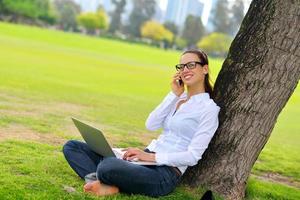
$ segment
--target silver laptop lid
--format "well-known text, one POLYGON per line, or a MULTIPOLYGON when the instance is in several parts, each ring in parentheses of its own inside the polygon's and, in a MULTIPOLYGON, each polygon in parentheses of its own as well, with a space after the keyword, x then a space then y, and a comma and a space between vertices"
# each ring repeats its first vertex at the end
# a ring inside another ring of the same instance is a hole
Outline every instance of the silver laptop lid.
POLYGON ((71 119, 72 119, 75 125, 78 129, 83 138, 90 148, 95 152, 105 157, 115 157, 115 155, 107 141, 104 136, 102 132, 96 128, 82 122, 77 119, 72 117, 71 119))

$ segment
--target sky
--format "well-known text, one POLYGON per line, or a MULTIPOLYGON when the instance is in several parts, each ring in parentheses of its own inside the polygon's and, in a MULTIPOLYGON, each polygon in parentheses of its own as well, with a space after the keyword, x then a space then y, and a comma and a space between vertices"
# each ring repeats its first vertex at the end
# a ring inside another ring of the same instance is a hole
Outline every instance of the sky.
MULTIPOLYGON (((208 20, 209 15, 211 10, 212 2, 212 0, 198 0, 204 4, 204 8, 203 12, 202 19, 203 24, 206 24, 208 20)), ((158 0, 160 8, 165 11, 166 11, 168 0, 158 0)), ((245 12, 247 11, 251 2, 251 0, 244 0, 245 6, 245 12)), ((232 3, 236 0, 228 0, 229 3, 232 3)))

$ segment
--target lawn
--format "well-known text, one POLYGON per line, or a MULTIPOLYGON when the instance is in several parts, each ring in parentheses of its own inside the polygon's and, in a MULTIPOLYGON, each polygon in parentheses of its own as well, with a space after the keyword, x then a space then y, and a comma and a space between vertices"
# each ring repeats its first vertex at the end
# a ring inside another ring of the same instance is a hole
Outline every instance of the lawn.
MULTIPOLYGON (((112 145, 144 147, 151 139, 156 137, 159 133, 146 131, 144 127, 145 120, 149 113, 161 100, 169 90, 170 79, 175 71, 173 66, 178 62, 180 52, 174 51, 166 51, 151 47, 106 39, 84 36, 25 26, 0 23, 0 164, 0 199, 96 199, 88 195, 83 194, 82 189, 83 182, 75 175, 64 160, 61 150, 62 144, 69 139, 81 139, 69 118, 73 116, 89 122, 103 130, 112 145)), ((299 124, 300 106, 300 91, 298 87, 279 117, 270 139, 264 149, 254 167, 247 186, 246 199, 300 199, 300 128, 299 124)), ((158 199, 198 199, 204 189, 198 188, 192 190, 180 185, 171 195, 158 199)), ((210 64, 212 79, 215 80, 222 63, 221 59, 211 59, 210 64)), ((138 195, 132 196, 121 194, 106 199, 147 199, 138 195)))

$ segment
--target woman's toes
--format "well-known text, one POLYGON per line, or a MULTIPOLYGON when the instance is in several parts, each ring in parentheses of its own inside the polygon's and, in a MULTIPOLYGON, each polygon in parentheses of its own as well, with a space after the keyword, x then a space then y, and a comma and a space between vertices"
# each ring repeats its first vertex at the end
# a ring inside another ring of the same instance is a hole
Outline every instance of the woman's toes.
POLYGON ((118 188, 114 186, 110 186, 105 184, 100 183, 100 181, 95 181, 88 183, 84 185, 84 190, 85 192, 93 194, 97 196, 102 196, 111 195, 115 194, 119 192, 119 190, 118 188))
POLYGON ((87 183, 86 183, 83 188, 85 192, 88 191, 90 191, 91 190, 93 186, 91 182, 87 183))

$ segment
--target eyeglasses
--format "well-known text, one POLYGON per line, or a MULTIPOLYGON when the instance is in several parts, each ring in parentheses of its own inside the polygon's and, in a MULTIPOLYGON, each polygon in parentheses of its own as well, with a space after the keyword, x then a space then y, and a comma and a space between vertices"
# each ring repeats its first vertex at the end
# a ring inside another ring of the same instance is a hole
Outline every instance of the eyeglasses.
POLYGON ((179 64, 175 65, 176 70, 179 71, 183 71, 185 67, 186 66, 188 70, 196 68, 197 64, 202 65, 200 66, 204 65, 203 63, 196 61, 191 61, 193 62, 189 62, 185 64, 179 64))

